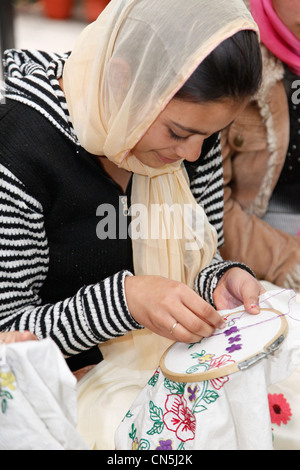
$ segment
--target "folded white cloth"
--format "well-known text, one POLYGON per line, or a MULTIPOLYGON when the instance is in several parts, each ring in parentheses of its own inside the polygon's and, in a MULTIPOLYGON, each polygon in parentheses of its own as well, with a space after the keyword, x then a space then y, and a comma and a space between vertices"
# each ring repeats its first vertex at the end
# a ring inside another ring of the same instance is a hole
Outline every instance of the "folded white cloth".
POLYGON ((8 344, 0 344, 0 450, 90 450, 76 430, 77 418, 77 401, 76 380, 67 365, 56 344, 50 339, 38 341, 30 341, 8 344))

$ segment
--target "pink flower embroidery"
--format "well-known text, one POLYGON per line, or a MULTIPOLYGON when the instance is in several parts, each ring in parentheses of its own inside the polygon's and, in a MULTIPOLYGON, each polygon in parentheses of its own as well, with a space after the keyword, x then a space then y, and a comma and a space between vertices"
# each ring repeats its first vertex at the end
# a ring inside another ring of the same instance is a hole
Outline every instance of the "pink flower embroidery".
MULTIPOLYGON (((225 354, 217 358, 212 359, 211 363, 210 364, 210 369, 213 369, 222 367, 230 363, 234 363, 235 361, 231 359, 230 355, 225 354)), ((220 390, 229 379, 229 378, 230 377, 226 376, 225 377, 221 377, 213 379, 210 380, 211 384, 216 390, 220 390)))
POLYGON ((168 411, 163 415, 163 420, 167 428, 172 431, 176 433, 176 437, 180 440, 184 442, 191 440, 195 438, 196 420, 195 416, 187 406, 187 403, 184 397, 176 394, 169 394, 167 398, 165 405, 165 409, 168 411))
POLYGON ((231 359, 231 356, 226 354, 223 355, 217 358, 213 358, 210 363, 210 369, 213 369, 222 367, 228 364, 229 363, 234 363, 235 361, 231 359))
POLYGON ((225 383, 229 381, 229 377, 227 376, 222 377, 213 379, 210 380, 211 384, 215 390, 219 390, 223 387, 225 383))

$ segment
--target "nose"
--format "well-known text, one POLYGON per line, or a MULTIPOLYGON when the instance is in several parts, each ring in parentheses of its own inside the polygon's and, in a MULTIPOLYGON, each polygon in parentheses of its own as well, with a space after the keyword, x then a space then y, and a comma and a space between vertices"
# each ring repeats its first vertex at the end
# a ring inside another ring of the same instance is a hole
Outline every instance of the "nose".
POLYGON ((187 139, 178 143, 176 147, 176 152, 179 158, 182 158, 188 161, 193 162, 197 160, 199 158, 201 151, 204 139, 204 137, 196 135, 192 135, 194 136, 191 136, 187 139))

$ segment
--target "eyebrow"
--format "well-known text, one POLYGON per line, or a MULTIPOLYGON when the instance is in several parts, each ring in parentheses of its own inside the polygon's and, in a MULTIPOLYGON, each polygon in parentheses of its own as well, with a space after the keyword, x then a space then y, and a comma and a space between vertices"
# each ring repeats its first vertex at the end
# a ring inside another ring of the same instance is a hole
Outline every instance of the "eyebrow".
MULTIPOLYGON (((176 121, 171 121, 172 124, 184 131, 192 134, 207 135, 209 135, 209 133, 198 129, 198 130, 191 128, 183 126, 181 124, 174 122, 176 121)), ((231 121, 228 125, 216 132, 221 132, 232 124, 235 121, 231 121)))

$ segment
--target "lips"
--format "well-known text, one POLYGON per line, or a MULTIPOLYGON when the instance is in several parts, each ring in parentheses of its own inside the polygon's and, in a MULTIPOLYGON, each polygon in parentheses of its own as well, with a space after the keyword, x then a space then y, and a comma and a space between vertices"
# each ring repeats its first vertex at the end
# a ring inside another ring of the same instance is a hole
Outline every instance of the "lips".
POLYGON ((165 157, 159 153, 157 151, 156 154, 161 161, 166 164, 169 164, 174 163, 180 160, 179 158, 169 158, 165 157))

